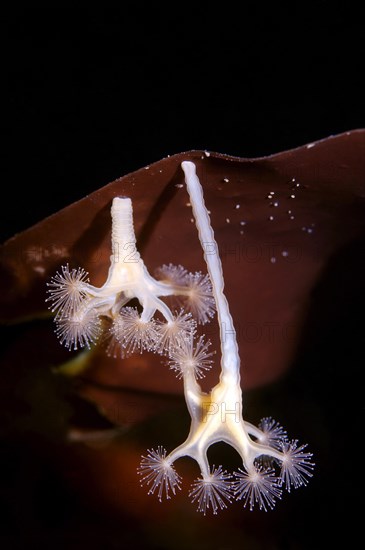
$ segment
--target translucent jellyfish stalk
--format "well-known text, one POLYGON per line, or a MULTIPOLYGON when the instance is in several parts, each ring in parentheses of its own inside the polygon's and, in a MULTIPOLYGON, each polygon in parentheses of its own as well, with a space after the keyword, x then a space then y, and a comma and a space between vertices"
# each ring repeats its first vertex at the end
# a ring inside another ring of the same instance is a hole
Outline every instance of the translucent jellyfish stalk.
POLYGON ((221 344, 221 370, 219 382, 209 393, 204 393, 197 381, 199 370, 193 360, 195 356, 190 345, 179 346, 182 350, 171 353, 173 367, 183 379, 185 400, 191 417, 191 427, 186 441, 166 456, 165 452, 155 461, 143 459, 139 473, 143 474, 142 481, 153 479, 154 484, 172 488, 182 481, 176 478, 173 463, 182 456, 189 456, 197 462, 201 471, 201 476, 193 485, 190 494, 199 511, 205 515, 209 509, 215 514, 234 499, 240 500, 252 510, 256 505, 263 510, 272 509, 281 495, 283 487, 289 490, 305 484, 311 476, 314 465, 311 461, 312 454, 305 451, 305 446, 298 447, 296 440, 289 441, 283 428, 271 418, 264 418, 259 428, 242 419, 242 393, 240 383, 240 361, 235 331, 227 300, 224 294, 224 279, 217 245, 204 201, 202 188, 196 173, 195 164, 185 161, 182 165, 192 208, 211 282, 218 316, 221 344), (218 442, 224 442, 232 446, 240 454, 243 469, 239 469, 231 476, 220 465, 217 469, 209 464, 207 454, 209 447, 218 442))
POLYGON ((112 252, 109 271, 106 281, 102 287, 98 288, 89 283, 88 273, 82 268, 69 268, 68 264, 61 268, 48 284, 48 296, 46 301, 51 303, 50 308, 55 314, 56 333, 61 343, 71 350, 90 346, 99 340, 106 343, 106 348, 110 355, 123 357, 130 353, 148 351, 167 354, 172 345, 176 347, 182 337, 194 332, 197 323, 206 323, 214 316, 215 308, 209 278, 201 273, 190 273, 181 266, 176 267, 170 264, 159 270, 162 280, 158 280, 150 275, 137 249, 133 221, 132 202, 130 198, 117 198, 113 200, 111 211, 112 224, 111 239, 112 252), (185 311, 173 311, 163 299, 172 296, 177 296, 185 305, 185 311), (140 309, 125 306, 133 299, 137 299, 140 305, 140 309), (196 318, 191 317, 194 311, 196 318))

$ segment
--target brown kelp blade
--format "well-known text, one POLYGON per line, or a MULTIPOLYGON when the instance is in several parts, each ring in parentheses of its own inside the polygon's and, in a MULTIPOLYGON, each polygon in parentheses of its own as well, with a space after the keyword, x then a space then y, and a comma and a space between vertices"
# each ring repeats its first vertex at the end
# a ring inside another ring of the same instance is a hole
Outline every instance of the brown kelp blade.
MULTIPOLYGON (((91 284, 102 286, 108 271, 110 253, 110 206, 114 196, 129 196, 133 202, 135 228, 140 252, 151 274, 162 264, 181 264, 191 271, 206 270, 180 165, 184 159, 195 162, 204 191, 223 265, 227 295, 238 335, 245 387, 252 387, 273 380, 288 367, 295 351, 312 290, 330 258, 347 245, 364 234, 365 159, 365 130, 355 130, 295 149, 259 159, 238 158, 223 154, 194 151, 173 155, 118 179, 8 240, 0 249, 0 279, 4 290, 0 296, 0 318, 6 323, 47 313, 45 298, 46 282, 62 265, 81 266, 89 271, 91 284)), ((108 358, 101 349, 93 358, 89 376, 99 383, 149 391, 180 392, 180 384, 161 362, 161 358, 152 354, 135 355, 124 360, 108 358)), ((214 321, 203 330, 219 352, 217 327, 214 321)), ((208 383, 216 381, 216 371, 208 376, 208 383)), ((50 323, 50 339, 54 337, 50 323)))

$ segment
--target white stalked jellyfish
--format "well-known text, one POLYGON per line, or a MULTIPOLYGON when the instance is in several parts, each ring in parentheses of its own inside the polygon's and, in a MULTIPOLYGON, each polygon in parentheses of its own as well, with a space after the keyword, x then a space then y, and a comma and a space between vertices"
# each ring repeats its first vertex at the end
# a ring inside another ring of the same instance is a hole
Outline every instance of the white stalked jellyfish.
MULTIPOLYGON (((197 380, 202 373, 202 366, 205 359, 211 361, 208 355, 195 361, 194 336, 182 341, 177 349, 170 351, 170 365, 183 379, 185 400, 191 417, 190 431, 186 440, 168 455, 163 454, 163 468, 159 467, 159 477, 156 476, 156 467, 154 463, 148 464, 143 457, 141 467, 142 481, 153 479, 152 493, 160 487, 159 498, 167 486, 171 486, 173 464, 179 458, 189 456, 197 462, 202 474, 193 484, 189 494, 193 503, 197 503, 197 509, 205 515, 210 510, 215 514, 234 499, 241 500, 251 511, 256 506, 265 511, 274 508, 277 499, 281 499, 282 487, 288 490, 304 485, 312 474, 313 466, 311 453, 304 452, 305 446, 298 447, 296 441, 289 442, 283 428, 271 418, 264 418, 258 428, 242 419, 242 393, 240 385, 240 362, 235 332, 224 291, 224 279, 217 245, 204 202, 202 189, 193 163, 185 161, 182 165, 200 241, 204 251, 204 243, 212 243, 217 253, 213 255, 206 254, 205 258, 215 301, 221 336, 221 371, 219 383, 208 393, 203 392, 197 380), (210 468, 207 456, 208 448, 218 442, 224 442, 232 446, 241 456, 243 466, 231 476, 221 466, 210 468)), ((184 279, 182 269, 170 270, 171 278, 184 279)), ((199 346, 205 352, 202 339, 199 346)))
POLYGON ((50 308, 55 314, 56 333, 61 343, 70 350, 85 347, 89 347, 99 339, 105 345, 108 355, 124 357, 135 352, 150 351, 167 354, 172 346, 177 346, 180 339, 195 331, 196 324, 209 322, 214 315, 215 308, 211 285, 208 276, 200 272, 190 273, 181 266, 168 265, 160 269, 160 274, 164 280, 158 280, 150 275, 137 249, 133 223, 132 203, 130 198, 117 198, 113 200, 111 211, 112 223, 112 254, 108 276, 104 285, 98 288, 89 284, 88 273, 81 268, 71 269, 66 265, 48 282, 48 296, 46 301, 51 303, 50 308), (175 296, 185 301, 185 309, 174 313, 163 300, 168 296, 175 296), (133 299, 138 299, 141 311, 127 305, 133 299), (156 312, 160 317, 156 318, 156 312))

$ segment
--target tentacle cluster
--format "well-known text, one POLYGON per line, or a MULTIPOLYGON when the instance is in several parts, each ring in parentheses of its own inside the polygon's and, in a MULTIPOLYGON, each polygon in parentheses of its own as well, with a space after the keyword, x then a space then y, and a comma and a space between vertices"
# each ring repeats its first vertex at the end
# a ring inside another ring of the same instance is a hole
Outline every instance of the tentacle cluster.
MULTIPOLYGON (((280 438, 275 438, 275 444, 258 445, 248 434, 246 444, 249 450, 241 454, 243 466, 232 473, 223 470, 223 466, 206 468, 206 449, 202 452, 191 444, 191 434, 185 443, 166 457, 166 450, 162 447, 148 451, 147 458, 143 457, 138 473, 143 476, 140 484, 151 483, 149 494, 157 494, 160 501, 164 495, 167 499, 179 489, 182 481, 173 466, 174 461, 182 456, 189 456, 203 464, 201 476, 192 484, 189 493, 192 503, 197 504, 197 510, 205 515, 210 512, 215 514, 224 509, 235 500, 239 501, 251 511, 257 508, 266 512, 273 509, 285 490, 290 491, 306 485, 313 474, 314 464, 312 460, 312 453, 306 451, 306 445, 298 446, 297 440, 289 440, 281 426, 271 418, 267 417, 261 421, 261 425, 270 425, 272 429, 263 431, 255 428, 256 437, 277 434, 278 430, 283 434, 280 438), (253 462, 249 465, 248 456, 255 455, 253 462), (158 476, 156 465, 158 463, 158 476)), ((242 421, 246 429, 246 435, 252 426, 242 421)), ((213 433, 207 447, 216 440, 213 433)))

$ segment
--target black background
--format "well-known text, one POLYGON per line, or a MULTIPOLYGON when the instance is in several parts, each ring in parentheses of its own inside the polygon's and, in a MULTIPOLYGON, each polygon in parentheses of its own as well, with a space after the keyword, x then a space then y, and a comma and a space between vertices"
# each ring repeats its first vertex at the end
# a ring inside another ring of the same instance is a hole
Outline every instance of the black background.
MULTIPOLYGON (((168 155, 191 149, 205 149, 245 157, 268 155, 336 134, 364 126, 363 45, 363 20, 350 3, 335 5, 327 0, 314 3, 273 3, 269 9, 265 4, 251 2, 238 13, 232 6, 188 5, 146 6, 125 2, 119 10, 98 9, 46 8, 18 9, 1 15, 2 160, 1 165, 1 241, 118 177, 168 155)), ((344 511, 357 491, 356 457, 347 456, 343 467, 347 433, 337 433, 335 422, 350 416, 352 395, 346 392, 350 387, 349 378, 343 377, 342 365, 351 376, 359 366, 356 347, 349 351, 344 344, 328 359, 327 350, 344 335, 335 320, 318 343, 311 331, 312 347, 303 360, 310 369, 300 392, 308 392, 320 403, 325 403, 325 415, 328 426, 333 421, 330 450, 335 449, 339 438, 340 456, 327 455, 327 472, 318 475, 321 499, 330 494, 328 506, 321 503, 324 518, 313 511, 318 531, 323 524, 320 544, 311 532, 311 525, 303 525, 296 542, 296 507, 292 512, 292 548, 302 548, 301 541, 311 541, 311 548, 322 547, 322 541, 331 542, 353 530, 352 520, 343 526, 344 511), (315 362, 323 360, 328 366, 320 377, 315 362), (343 494, 343 509, 340 495, 344 483, 351 495, 343 494), (327 376, 332 376, 332 394, 328 393, 327 376), (336 509, 331 508, 331 496, 336 495, 336 509)), ((67 499, 60 486, 50 507, 72 506, 73 494, 67 499)), ((360 325, 350 310, 348 336, 360 335, 360 325)), ((325 285, 320 292, 326 311, 333 298, 330 285, 325 285)), ((47 458, 29 456, 32 469, 47 458)), ((351 306, 358 316, 360 307, 354 294, 351 306)), ((26 481, 26 476, 19 481, 19 492, 26 481)), ((342 287, 351 285, 350 273, 342 287)), ((124 548, 122 540, 111 547, 124 548)), ((16 463, 12 476, 18 480, 16 463)), ((311 492, 305 498, 309 509, 311 492)), ((356 257, 352 269, 358 269, 356 257)))
POLYGON ((360 16, 346 3, 335 6, 329 1, 300 3, 296 6, 279 2, 270 7, 252 2, 238 13, 232 6, 213 8, 209 5, 189 6, 181 2, 176 7, 140 6, 125 1, 121 10, 94 9, 19 9, 1 16, 2 59, 1 64, 3 160, 1 164, 2 192, 7 194, 9 207, 2 211, 1 241, 114 179, 170 154, 192 149, 205 149, 246 157, 268 155, 364 125, 362 72, 363 37, 360 16))

